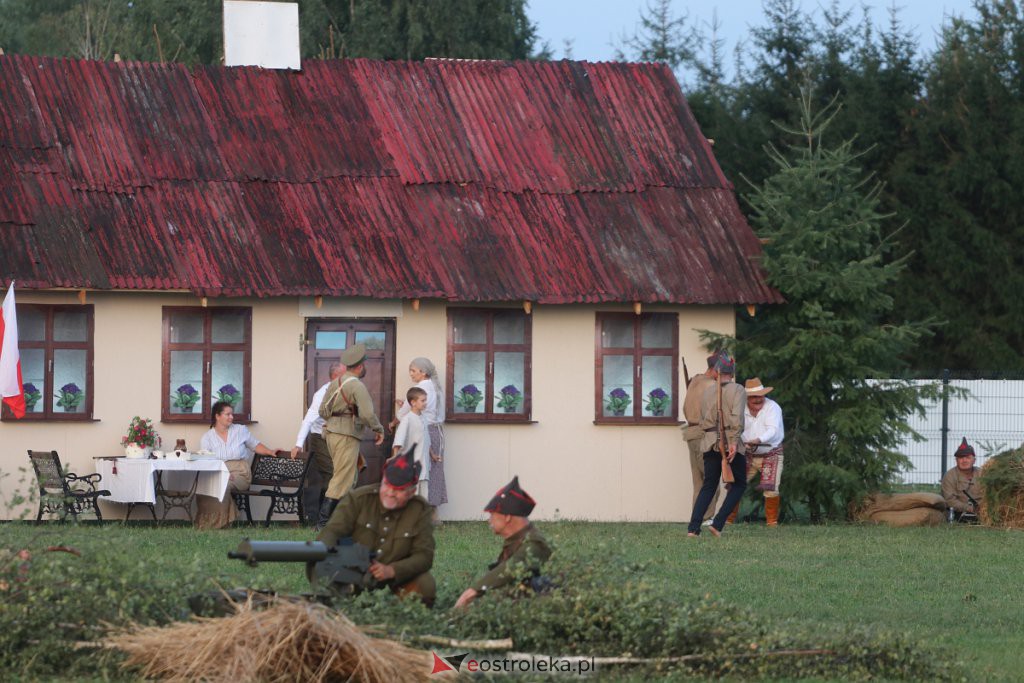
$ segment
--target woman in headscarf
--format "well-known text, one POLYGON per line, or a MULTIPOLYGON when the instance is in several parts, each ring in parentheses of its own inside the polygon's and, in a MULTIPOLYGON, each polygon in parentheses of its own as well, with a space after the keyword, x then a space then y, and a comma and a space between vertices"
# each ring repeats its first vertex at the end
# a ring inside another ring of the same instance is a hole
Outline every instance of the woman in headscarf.
MULTIPOLYGON (((424 478, 428 479, 428 501, 434 508, 434 522, 438 524, 437 507, 447 502, 447 496, 443 465, 444 447, 444 436, 443 423, 445 419, 444 393, 439 382, 436 367, 428 358, 419 357, 410 362, 409 375, 415 385, 427 392, 427 404, 421 415, 428 431, 430 444, 429 467, 424 478)), ((392 429, 409 410, 409 406, 403 401, 397 399, 396 403, 400 406, 398 413, 392 423, 392 429)))

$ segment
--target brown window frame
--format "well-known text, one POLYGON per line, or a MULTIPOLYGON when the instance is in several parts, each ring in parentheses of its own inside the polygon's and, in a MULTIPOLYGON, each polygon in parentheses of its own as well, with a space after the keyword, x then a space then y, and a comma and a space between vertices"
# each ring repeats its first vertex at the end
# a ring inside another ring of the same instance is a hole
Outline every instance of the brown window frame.
POLYGON ((445 391, 446 403, 445 423, 530 423, 532 412, 532 316, 518 309, 506 308, 457 308, 447 309, 447 365, 445 391), (486 354, 486 377, 484 391, 484 411, 480 413, 454 413, 455 391, 454 385, 456 352, 482 352, 486 354), (494 356, 496 352, 524 353, 523 412, 511 414, 494 412, 494 356), (454 315, 467 313, 486 316, 486 335, 484 344, 454 343, 454 315), (493 340, 494 315, 516 313, 524 315, 523 344, 496 344, 493 340))
POLYGON ((3 422, 93 422, 94 400, 94 307, 90 304, 18 304, 19 310, 33 309, 45 313, 44 341, 25 341, 18 339, 19 350, 30 349, 44 349, 44 384, 41 400, 45 400, 44 409, 41 413, 26 412, 25 416, 18 421, 5 403, 1 414, 3 422), (85 398, 83 410, 79 413, 61 413, 53 412, 52 399, 55 392, 53 360, 55 350, 86 350, 86 365, 85 398), (72 311, 77 312, 85 310, 87 325, 87 339, 83 342, 54 341, 54 313, 64 311, 72 311))
POLYGON ((167 423, 208 423, 213 390, 212 383, 212 354, 216 351, 243 352, 243 378, 245 390, 242 395, 242 404, 235 412, 235 423, 246 424, 251 422, 251 398, 252 390, 251 375, 252 353, 252 307, 230 307, 164 306, 162 310, 162 375, 161 421, 167 423), (203 351, 203 392, 198 402, 205 408, 198 413, 184 414, 171 412, 170 385, 170 360, 172 351, 203 351), (173 313, 202 313, 204 317, 203 326, 204 341, 200 343, 171 343, 170 338, 170 320, 173 313), (241 343, 212 343, 212 321, 214 313, 242 313, 245 317, 245 340, 241 343))
POLYGON ((658 312, 641 314, 618 312, 597 312, 595 323, 595 424, 638 425, 677 425, 680 406, 679 379, 679 332, 678 313, 658 312), (605 356, 633 356, 633 391, 632 414, 621 417, 604 415, 603 370, 605 356), (672 413, 661 417, 643 415, 643 385, 642 356, 669 356, 672 360, 672 413), (647 348, 642 346, 642 321, 657 317, 672 317, 672 348, 647 348), (633 348, 604 348, 602 341, 603 324, 607 320, 630 320, 633 325, 633 348))

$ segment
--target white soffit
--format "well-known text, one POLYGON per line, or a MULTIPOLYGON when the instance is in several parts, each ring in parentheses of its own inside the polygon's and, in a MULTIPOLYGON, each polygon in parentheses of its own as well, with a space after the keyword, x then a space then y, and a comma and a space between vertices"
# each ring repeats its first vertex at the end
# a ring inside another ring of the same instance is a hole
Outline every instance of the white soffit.
POLYGON ((257 66, 270 69, 301 69, 299 42, 299 11, 297 2, 267 2, 247 0, 224 0, 223 9, 225 66, 257 66))

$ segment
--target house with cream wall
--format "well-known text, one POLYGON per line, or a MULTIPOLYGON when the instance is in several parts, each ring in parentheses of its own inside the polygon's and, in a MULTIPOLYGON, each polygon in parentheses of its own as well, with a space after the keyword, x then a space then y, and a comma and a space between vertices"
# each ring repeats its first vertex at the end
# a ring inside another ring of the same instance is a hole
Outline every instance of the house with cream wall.
MULTIPOLYGON (((152 418, 166 443, 198 444, 219 389, 229 384, 240 392, 237 414, 268 447, 290 449, 308 402, 344 346, 363 341, 371 348, 366 382, 385 421, 409 386, 408 361, 424 355, 436 363, 446 395, 446 519, 477 519, 491 494, 516 473, 537 501, 537 519, 686 520, 692 503, 688 457, 680 428, 684 357, 692 374, 704 370, 699 330, 733 333, 735 306, 779 302, 757 265, 760 248, 670 72, 660 65, 465 61, 388 62, 357 60, 306 62, 300 72, 0 56, 0 166, 0 281, 16 285, 23 376, 41 395, 26 419, 0 419, 0 494, 6 501, 29 486, 27 450, 56 450, 72 471, 92 472, 95 458, 118 455, 120 438, 134 414, 152 418), (83 391, 80 404, 69 410, 59 391, 70 384, 83 391), (196 406, 182 405, 178 390, 187 384, 197 391, 196 406), (615 390, 629 399, 624 407, 609 400, 615 390), (521 399, 500 403, 507 386, 521 399), (479 389, 478 404, 462 390, 479 389)), ((377 479, 385 452, 366 440, 364 482, 377 479)), ((0 514, 10 518, 30 508, 6 505, 0 514)))

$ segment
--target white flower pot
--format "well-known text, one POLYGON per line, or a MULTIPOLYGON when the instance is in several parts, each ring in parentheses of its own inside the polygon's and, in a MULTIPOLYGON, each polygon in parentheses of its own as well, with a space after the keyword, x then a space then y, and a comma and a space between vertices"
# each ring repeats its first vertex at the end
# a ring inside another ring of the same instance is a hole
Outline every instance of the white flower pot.
POLYGON ((130 443, 125 446, 125 454, 127 458, 138 459, 148 458, 152 452, 152 448, 147 446, 145 447, 135 443, 130 443))

